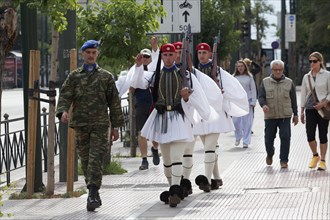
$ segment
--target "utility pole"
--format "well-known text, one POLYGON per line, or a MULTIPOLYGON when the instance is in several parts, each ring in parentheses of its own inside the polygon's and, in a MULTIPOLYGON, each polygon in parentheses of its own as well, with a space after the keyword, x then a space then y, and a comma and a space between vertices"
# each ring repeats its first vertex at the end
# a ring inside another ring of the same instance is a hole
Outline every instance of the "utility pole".
MULTIPOLYGON (((70 71, 70 49, 76 49, 77 45, 76 44, 76 11, 67 11, 66 17, 68 22, 67 29, 60 34, 59 41, 59 51, 58 55, 59 65, 59 83, 61 88, 64 81, 68 75, 70 71)), ((67 182, 67 144, 68 124, 64 124, 60 122, 59 128, 60 136, 60 169, 59 176, 60 182, 67 182)), ((78 173, 77 169, 78 165, 77 154, 75 160, 75 169, 74 173, 75 175, 74 180, 77 181, 78 179, 78 173)))
MULTIPOLYGON (((285 71, 287 68, 287 60, 285 44, 285 24, 286 6, 286 0, 281 0, 281 59, 285 64, 285 71)), ((287 74, 287 71, 283 72, 286 74, 287 74)))
MULTIPOLYGON (((297 64, 296 47, 296 42, 289 42, 288 59, 288 77, 292 79, 294 83, 296 83, 297 75, 297 64)), ((295 14, 296 12, 296 0, 290 0, 290 14, 295 14)))
POLYGON ((240 58, 250 58, 251 54, 251 49, 250 45, 251 39, 251 5, 250 0, 246 0, 245 9, 245 15, 243 19, 240 23, 241 35, 241 41, 240 58))
MULTIPOLYGON (((21 16, 22 38, 23 65, 23 79, 24 105, 25 131, 26 143, 28 143, 28 111, 29 77, 29 56, 30 50, 37 50, 37 32, 29 27, 33 27, 37 25, 37 13, 36 9, 32 9, 28 8, 26 3, 21 3, 20 7, 21 9, 21 16)), ((42 172, 41 149, 41 131, 40 127, 41 122, 40 117, 40 103, 38 100, 37 115, 37 121, 36 138, 36 144, 35 167, 34 192, 40 192, 43 190, 44 186, 42 182, 42 172)), ((22 190, 25 191, 26 189, 26 184, 22 190)))

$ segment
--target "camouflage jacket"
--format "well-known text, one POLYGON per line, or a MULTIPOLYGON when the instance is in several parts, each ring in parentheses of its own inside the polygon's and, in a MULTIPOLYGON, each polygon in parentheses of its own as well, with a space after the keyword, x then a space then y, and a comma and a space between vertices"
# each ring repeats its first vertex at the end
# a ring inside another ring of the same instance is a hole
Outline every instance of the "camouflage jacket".
POLYGON ((98 66, 89 74, 83 67, 83 66, 71 72, 63 84, 61 89, 57 107, 56 115, 58 116, 65 111, 68 112, 71 105, 73 106, 71 120, 69 126, 74 128, 74 127, 94 125, 107 125, 111 122, 112 127, 120 127, 124 125, 124 118, 118 93, 112 74, 98 66), (108 107, 111 111, 109 116, 108 107))

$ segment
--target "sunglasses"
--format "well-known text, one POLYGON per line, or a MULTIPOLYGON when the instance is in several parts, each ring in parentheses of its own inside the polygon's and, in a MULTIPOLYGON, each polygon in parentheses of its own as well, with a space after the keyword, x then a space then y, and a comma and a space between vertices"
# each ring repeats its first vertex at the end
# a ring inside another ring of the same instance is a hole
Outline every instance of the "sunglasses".
POLYGON ((147 59, 151 57, 152 56, 147 55, 143 55, 143 58, 147 58, 147 59))
POLYGON ((317 63, 319 61, 317 60, 309 60, 309 63, 317 63))

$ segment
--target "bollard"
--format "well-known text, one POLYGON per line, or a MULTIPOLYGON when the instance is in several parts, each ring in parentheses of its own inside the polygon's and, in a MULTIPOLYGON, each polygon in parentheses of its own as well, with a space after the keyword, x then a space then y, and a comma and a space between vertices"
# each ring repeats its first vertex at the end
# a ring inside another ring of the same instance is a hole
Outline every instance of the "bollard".
MULTIPOLYGON (((43 143, 44 157, 44 172, 47 172, 47 167, 48 155, 47 157, 48 153, 48 143, 47 138, 48 140, 48 135, 44 135, 42 139, 43 143)), ((43 134, 47 134, 48 133, 47 130, 47 116, 46 114, 47 108, 43 107, 42 109, 43 119, 43 134)))
POLYGON ((10 148, 9 150, 10 146, 9 127, 9 121, 8 123, 9 116, 6 112, 4 115, 5 121, 4 125, 5 133, 4 146, 6 146, 6 174, 7 186, 10 186, 10 165, 11 167, 10 148))

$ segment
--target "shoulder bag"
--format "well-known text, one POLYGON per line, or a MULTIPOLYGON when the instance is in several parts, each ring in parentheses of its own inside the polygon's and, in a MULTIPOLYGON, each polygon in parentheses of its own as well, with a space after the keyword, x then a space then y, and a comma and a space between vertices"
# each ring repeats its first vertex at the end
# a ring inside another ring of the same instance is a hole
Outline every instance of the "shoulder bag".
MULTIPOLYGON (((326 120, 330 120, 330 103, 327 103, 326 107, 322 107, 318 112, 321 117, 326 120)), ((308 77, 309 85, 311 92, 314 102, 315 103, 319 102, 318 101, 316 97, 315 91, 316 90, 312 88, 311 81, 311 76, 309 75, 308 77)))

